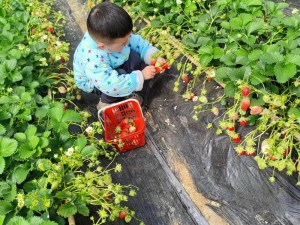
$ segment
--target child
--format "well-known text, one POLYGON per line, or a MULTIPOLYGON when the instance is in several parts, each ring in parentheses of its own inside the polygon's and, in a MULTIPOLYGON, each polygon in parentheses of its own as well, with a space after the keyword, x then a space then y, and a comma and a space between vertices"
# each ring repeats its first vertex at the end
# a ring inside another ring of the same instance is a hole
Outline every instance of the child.
MULTIPOLYGON (((99 109, 113 103, 118 102, 132 96, 136 92, 141 91, 146 84, 146 81, 152 79, 156 75, 156 71, 154 65, 149 65, 151 60, 151 56, 159 50, 152 46, 139 35, 132 34, 133 24, 132 20, 128 13, 123 9, 115 4, 108 2, 103 2, 93 7, 88 16, 87 21, 87 31, 78 46, 74 55, 73 67, 75 80, 77 87, 86 92, 96 91, 101 97, 96 109, 99 109)), ((165 63, 165 59, 159 57, 155 60, 162 65, 165 63)), ((141 103, 142 97, 136 97, 141 103)))

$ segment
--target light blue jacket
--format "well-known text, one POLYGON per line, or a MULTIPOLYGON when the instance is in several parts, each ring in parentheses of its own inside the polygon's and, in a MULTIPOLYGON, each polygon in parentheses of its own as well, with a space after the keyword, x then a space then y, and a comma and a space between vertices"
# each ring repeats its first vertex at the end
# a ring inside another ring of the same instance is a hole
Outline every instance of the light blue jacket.
POLYGON ((96 88, 108 95, 114 97, 122 97, 127 96, 133 92, 142 90, 144 81, 144 79, 141 71, 137 70, 125 75, 119 75, 115 69, 123 64, 128 60, 131 48, 140 53, 142 59, 144 59, 145 63, 149 65, 151 60, 151 55, 159 50, 158 49, 150 45, 148 41, 144 40, 140 35, 132 35, 129 39, 129 44, 124 47, 120 53, 110 52, 107 50, 103 50, 99 49, 96 42, 90 36, 87 31, 77 47, 74 56, 73 67, 75 82, 78 88, 86 92, 92 92, 96 88))

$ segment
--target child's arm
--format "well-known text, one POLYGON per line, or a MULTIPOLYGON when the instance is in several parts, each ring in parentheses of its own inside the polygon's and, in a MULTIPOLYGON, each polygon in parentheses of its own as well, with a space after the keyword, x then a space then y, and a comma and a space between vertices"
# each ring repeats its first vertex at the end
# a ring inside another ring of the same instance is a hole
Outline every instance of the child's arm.
POLYGON ((120 97, 127 96, 133 92, 142 90, 144 81, 143 75, 141 71, 133 71, 132 73, 119 75, 117 71, 111 68, 109 59, 104 54, 99 56, 101 60, 95 60, 87 64, 85 71, 88 78, 88 82, 90 82, 98 89, 102 92, 110 96, 115 97, 120 97))
POLYGON ((129 47, 140 53, 146 64, 150 65, 151 61, 151 57, 155 52, 159 51, 156 47, 152 46, 148 41, 144 39, 139 35, 132 34, 130 38, 129 39, 129 47))

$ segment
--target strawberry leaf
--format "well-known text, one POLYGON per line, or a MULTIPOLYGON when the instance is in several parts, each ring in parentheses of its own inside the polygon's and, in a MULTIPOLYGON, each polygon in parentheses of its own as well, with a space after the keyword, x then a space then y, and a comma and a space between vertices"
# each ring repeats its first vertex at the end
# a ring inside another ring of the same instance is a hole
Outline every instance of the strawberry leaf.
POLYGON ((289 117, 290 116, 295 115, 297 119, 300 119, 300 110, 296 108, 290 108, 288 112, 289 117))
POLYGON ((62 205, 61 205, 58 210, 59 211, 57 211, 60 216, 61 214, 61 216, 66 218, 70 216, 75 215, 77 211, 77 209, 75 205, 71 203, 67 203, 62 205))
POLYGON ((254 50, 248 55, 248 59, 252 62, 253 61, 257 61, 259 59, 263 52, 261 50, 257 49, 255 50, 254 50))
POLYGON ((283 55, 278 52, 265 52, 260 58, 260 59, 263 63, 270 64, 281 62, 283 61, 283 55))
POLYGON ((288 56, 287 54, 285 61, 287 62, 285 63, 290 63, 294 64, 298 66, 300 66, 300 55, 290 54, 288 56))
POLYGON ((297 71, 296 69, 296 65, 294 64, 289 63, 287 64, 277 63, 274 68, 275 75, 277 80, 277 82, 281 83, 285 83, 291 78, 293 78, 297 71))

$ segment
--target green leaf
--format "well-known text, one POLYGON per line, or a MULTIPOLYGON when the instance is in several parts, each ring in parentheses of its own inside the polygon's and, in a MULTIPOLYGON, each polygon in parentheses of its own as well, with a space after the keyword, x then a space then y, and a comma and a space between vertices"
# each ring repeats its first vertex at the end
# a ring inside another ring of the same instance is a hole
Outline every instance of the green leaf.
POLYGON ((200 63, 202 67, 206 67, 211 61, 213 59, 213 55, 205 54, 203 55, 201 55, 200 58, 200 63))
POLYGON ((32 136, 27 138, 28 142, 29 145, 31 149, 35 149, 39 143, 40 140, 39 137, 35 136, 32 136))
POLYGON ((35 113, 35 116, 40 119, 41 119, 47 116, 48 112, 48 108, 44 107, 41 107, 37 109, 35 113))
POLYGON ((94 146, 89 145, 89 146, 84 147, 81 152, 81 155, 85 157, 87 156, 91 156, 89 155, 93 154, 93 152, 97 151, 97 148, 94 146))
POLYGON ((14 216, 11 220, 10 219, 7 225, 30 225, 29 222, 28 222, 22 217, 18 216, 14 216))
POLYGON ((158 19, 155 19, 151 21, 151 26, 155 28, 156 27, 157 28, 158 27, 162 27, 163 26, 163 22, 162 21, 158 19))
POLYGON ((14 136, 15 139, 20 142, 25 142, 26 141, 26 137, 25 133, 17 132, 19 133, 15 133, 14 136))
POLYGON ((285 63, 286 61, 286 63, 290 63, 294 64, 298 66, 300 66, 300 55, 290 54, 286 55, 285 63))
POLYGON ((9 60, 5 60, 4 63, 6 67, 7 70, 10 71, 14 70, 17 64, 17 60, 16 59, 13 59, 9 60))
POLYGON ((76 205, 77 207, 78 213, 79 213, 84 216, 86 217, 89 216, 89 209, 86 205, 80 204, 76 205))
POLYGON ((15 168, 12 175, 12 179, 18 184, 21 184, 26 179, 28 174, 30 170, 30 168, 28 164, 23 164, 21 165, 20 165, 16 167, 15 168))
POLYGON ((293 16, 285 17, 282 22, 284 25, 296 28, 299 26, 299 18, 296 18, 298 17, 291 15, 293 16))
POLYGON ((10 212, 14 209, 11 203, 7 201, 2 201, 4 200, 0 201, 0 215, 4 215, 10 212))
POLYGON ((236 85, 232 82, 228 82, 225 87, 224 90, 225 95, 229 97, 234 97, 234 95, 236 91, 236 85))
POLYGON ((57 213, 61 216, 66 218, 70 216, 75 215, 77 213, 77 209, 75 205, 71 203, 68 203, 61 205, 58 209, 57 213))
POLYGON ((18 142, 14 139, 9 138, 5 137, 0 137, 0 156, 4 157, 8 157, 14 154, 17 149, 18 145, 18 142))
POLYGON ((263 63, 270 64, 281 62, 282 62, 284 58, 283 55, 278 52, 272 52, 274 53, 268 52, 266 52, 261 55, 260 59, 263 63))
POLYGON ((6 133, 6 129, 1 123, 0 125, 0 135, 2 135, 6 133))
POLYGON ((49 117, 58 122, 60 122, 64 113, 64 111, 62 107, 56 107, 49 109, 49 114, 48 112, 49 117))
POLYGON ((9 76, 12 82, 16 82, 22 80, 23 78, 22 74, 18 71, 15 71, 9 76))
POLYGON ((267 80, 269 79, 269 78, 262 74, 258 72, 253 71, 250 76, 250 83, 255 86, 256 85, 263 83, 267 80))
POLYGON ((43 221, 38 225, 58 225, 58 223, 51 221, 43 221))
POLYGON ((37 150, 32 150, 29 144, 27 143, 25 143, 21 145, 19 149, 19 157, 22 159, 26 159, 32 156, 36 151, 37 150))
POLYGON ((37 131, 37 127, 33 125, 29 125, 31 126, 28 126, 27 130, 25 132, 27 138, 32 136, 36 136, 35 135, 37 131))
POLYGON ((248 37, 251 33, 252 33, 257 30, 263 29, 264 27, 264 20, 259 18, 256 19, 248 25, 247 32, 248 37))
POLYGON ((80 136, 82 137, 79 137, 75 140, 74 145, 79 147, 79 150, 83 149, 85 147, 87 143, 87 138, 84 136, 80 136))
POLYGON ((0 225, 3 225, 4 223, 5 217, 7 216, 3 215, 0 215, 0 225))
POLYGON ((289 117, 290 116, 295 115, 297 119, 300 119, 300 109, 296 108, 290 108, 288 112, 289 117))
POLYGON ((25 92, 21 94, 21 100, 24 102, 30 102, 31 100, 31 94, 29 92, 25 92))
POLYGON ((0 156, 0 174, 2 174, 5 168, 6 163, 4 158, 0 156))
POLYGON ((132 216, 128 214, 127 214, 125 218, 125 222, 128 223, 132 220, 132 216))
POLYGON ((277 63, 274 68, 274 70, 277 82, 280 83, 286 83, 289 79, 293 78, 297 71, 296 66, 297 65, 289 63, 287 64, 277 63))
POLYGON ((64 122, 75 122, 79 123, 82 122, 82 118, 80 114, 72 110, 65 110, 65 112, 64 113, 61 121, 64 122))
POLYGON ((263 53, 261 50, 257 49, 253 50, 248 56, 248 58, 251 62, 256 61, 258 60, 263 53))
POLYGON ((72 197, 72 193, 71 192, 63 191, 58 191, 55 195, 56 198, 62 199, 71 198, 72 197))
POLYGON ((230 19, 230 25, 231 29, 235 30, 239 30, 243 28, 243 21, 241 20, 242 19, 237 17, 235 18, 230 19))
POLYGON ((235 65, 235 56, 232 54, 227 54, 223 55, 220 59, 220 61, 227 65, 227 66, 231 66, 235 65))
POLYGON ((187 34, 183 37, 182 42, 185 45, 189 47, 196 48, 200 46, 201 44, 201 39, 198 39, 198 36, 195 34, 190 33, 188 34, 187 34))
POLYGON ((224 53, 223 49, 219 47, 215 47, 213 50, 213 58, 216 59, 217 59, 221 58, 224 54, 224 53))
POLYGON ((6 111, 0 111, 0 122, 2 120, 6 120, 12 117, 11 113, 10 113, 6 111))
POLYGON ((256 125, 255 124, 257 120, 258 116, 258 115, 250 115, 247 119, 249 127, 250 126, 256 125))

